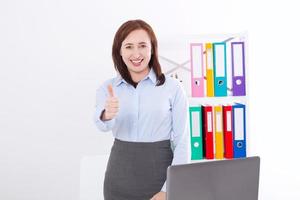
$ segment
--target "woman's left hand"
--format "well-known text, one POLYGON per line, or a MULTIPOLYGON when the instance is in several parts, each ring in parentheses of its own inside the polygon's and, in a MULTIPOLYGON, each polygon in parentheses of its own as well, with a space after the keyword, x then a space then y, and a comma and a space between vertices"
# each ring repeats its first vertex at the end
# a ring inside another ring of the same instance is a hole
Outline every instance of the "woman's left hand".
POLYGON ((161 191, 159 192, 153 196, 150 200, 166 200, 166 192, 161 191))

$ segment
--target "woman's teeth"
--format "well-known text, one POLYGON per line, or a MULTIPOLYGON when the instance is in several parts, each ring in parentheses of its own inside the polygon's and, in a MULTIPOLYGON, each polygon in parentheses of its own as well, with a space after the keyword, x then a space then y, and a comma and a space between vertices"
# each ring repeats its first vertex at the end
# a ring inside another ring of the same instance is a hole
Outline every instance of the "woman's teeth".
POLYGON ((132 63, 137 66, 138 65, 140 65, 143 60, 131 60, 132 63))

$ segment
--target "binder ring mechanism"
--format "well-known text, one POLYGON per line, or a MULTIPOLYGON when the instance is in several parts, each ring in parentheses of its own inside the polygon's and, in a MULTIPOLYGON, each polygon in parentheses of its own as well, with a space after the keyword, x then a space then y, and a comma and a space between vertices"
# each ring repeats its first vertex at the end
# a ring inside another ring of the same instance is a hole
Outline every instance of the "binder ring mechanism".
POLYGON ((241 142, 237 142, 237 146, 238 148, 242 148, 243 147, 243 143, 241 142))
MULTIPOLYGON (((221 85, 219 86, 223 85, 224 81, 223 80, 219 80, 218 83, 218 85, 221 85)), ((195 80, 195 85, 199 86, 200 84, 199 80, 195 80)), ((236 81, 237 85, 240 85, 241 84, 241 80, 239 79, 237 80, 236 81)), ((227 90, 232 91, 232 88, 227 88, 227 90)), ((205 78, 206 80, 206 77, 205 78)))
POLYGON ((237 79, 236 82, 237 85, 241 85, 242 81, 239 79, 237 79))
MULTIPOLYGON (((218 85, 221 85, 219 86, 223 85, 224 81, 223 80, 219 80, 218 83, 218 85)), ((237 85, 240 85, 242 81, 239 79, 237 80, 236 81, 237 85)), ((196 80, 195 82, 197 86, 199 83, 200 82, 196 80)), ((228 91, 232 91, 232 88, 227 88, 228 91)), ((204 76, 204 79, 207 80, 207 78, 208 77, 204 76)))

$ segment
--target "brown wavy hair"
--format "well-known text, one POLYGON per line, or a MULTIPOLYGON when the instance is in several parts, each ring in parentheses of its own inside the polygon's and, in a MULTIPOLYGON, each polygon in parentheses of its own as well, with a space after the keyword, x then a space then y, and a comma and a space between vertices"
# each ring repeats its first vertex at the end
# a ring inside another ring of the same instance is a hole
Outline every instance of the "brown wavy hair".
POLYGON ((112 59, 113 57, 114 66, 116 70, 122 77, 126 82, 134 86, 138 84, 133 81, 125 63, 124 63, 120 54, 120 51, 122 43, 125 39, 132 31, 139 30, 143 30, 147 32, 150 38, 151 44, 152 53, 151 56, 149 63, 149 69, 153 68, 153 70, 155 73, 157 79, 156 86, 159 86, 164 84, 165 80, 165 75, 162 73, 161 66, 158 59, 158 52, 157 48, 158 46, 156 37, 153 30, 150 25, 143 21, 143 20, 137 19, 139 20, 130 20, 122 24, 118 30, 117 31, 114 38, 112 49, 112 59))

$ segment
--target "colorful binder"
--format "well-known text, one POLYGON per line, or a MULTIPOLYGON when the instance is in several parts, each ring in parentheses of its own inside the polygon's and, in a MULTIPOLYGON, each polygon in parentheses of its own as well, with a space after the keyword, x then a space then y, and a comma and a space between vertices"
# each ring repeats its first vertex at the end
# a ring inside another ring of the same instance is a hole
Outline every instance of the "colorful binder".
POLYGON ((227 69, 226 50, 226 43, 222 42, 223 43, 213 43, 213 63, 214 69, 213 67, 214 73, 214 92, 215 96, 227 96, 227 69))
POLYGON ((204 157, 207 159, 214 159, 214 140, 213 121, 213 111, 212 106, 208 105, 204 105, 206 106, 202 106, 203 122, 203 145, 204 157))
POLYGON ((214 112, 215 130, 215 158, 218 159, 223 159, 224 157, 224 147, 223 134, 223 130, 222 107, 221 105, 214 107, 214 112))
POLYGON ((191 107, 189 108, 190 124, 191 145, 191 158, 192 160, 196 160, 203 159, 203 148, 202 129, 202 110, 200 106, 194 106, 196 107, 191 107))
POLYGON ((205 47, 206 47, 206 81, 206 96, 210 97, 214 97, 214 82, 213 65, 213 58, 212 43, 206 43, 205 47))
POLYGON ((233 117, 234 121, 233 125, 233 129, 234 143, 233 142, 234 150, 234 158, 246 157, 246 126, 245 105, 241 104, 234 104, 232 107, 233 117))
POLYGON ((190 44, 190 48, 191 68, 191 79, 192 97, 203 97, 204 95, 204 80, 203 61, 203 47, 202 43, 194 43, 190 44))
POLYGON ((245 57, 244 42, 233 42, 231 43, 232 71, 232 87, 233 96, 242 96, 246 95, 245 78, 245 57))
POLYGON ((233 157, 233 134, 232 129, 233 125, 232 106, 230 105, 223 105, 223 117, 224 143, 224 157, 228 159, 234 158, 233 157))

